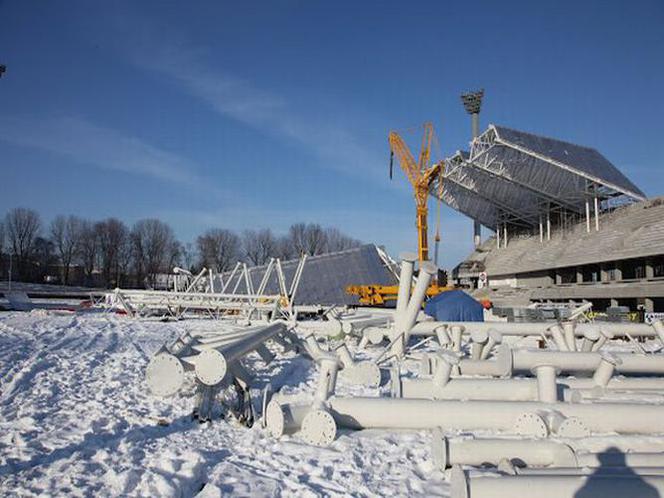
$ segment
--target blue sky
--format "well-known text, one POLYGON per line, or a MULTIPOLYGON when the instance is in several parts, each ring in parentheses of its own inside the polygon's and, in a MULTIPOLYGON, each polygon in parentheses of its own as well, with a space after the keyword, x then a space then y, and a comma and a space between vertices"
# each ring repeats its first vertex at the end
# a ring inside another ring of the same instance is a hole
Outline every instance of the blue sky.
MULTIPOLYGON (((433 120, 444 155, 468 146, 470 123, 458 99, 462 90, 486 88, 481 127, 495 123, 596 147, 650 196, 664 193, 664 144, 662 136, 664 65, 664 1, 463 2, 294 2, 37 2, 0 0, 0 62, 8 66, 0 82, 0 213, 18 205, 36 208, 47 222, 58 213, 100 218, 115 215, 131 223, 143 217, 159 217, 170 223, 183 241, 190 241, 209 226, 236 229, 271 227, 279 233, 298 220, 337 226, 359 239, 384 244, 392 255, 416 248, 414 205, 405 177, 400 172, 389 182, 387 132, 433 120)), ((442 210, 442 267, 452 267, 472 249, 472 222, 449 209, 442 210)))

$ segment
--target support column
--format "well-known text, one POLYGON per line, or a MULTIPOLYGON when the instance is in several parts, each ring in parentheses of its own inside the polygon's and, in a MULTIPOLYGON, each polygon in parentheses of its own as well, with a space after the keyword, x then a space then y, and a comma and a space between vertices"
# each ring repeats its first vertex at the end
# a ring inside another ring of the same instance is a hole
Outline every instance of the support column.
POLYGON ((591 230, 590 225, 591 227, 590 218, 590 206, 589 201, 587 198, 585 203, 586 217, 586 230, 588 234, 591 230))
POLYGON ((653 313, 654 311, 654 300, 651 298, 645 298, 644 301, 644 308, 646 313, 653 313))
POLYGON ((645 277, 646 279, 650 279, 654 278, 654 268, 653 261, 650 259, 646 259, 645 262, 645 277))
POLYGON ((539 218, 539 231, 540 243, 543 243, 543 223, 542 216, 540 213, 539 218))
POLYGON ((499 250, 501 246, 500 229, 500 225, 498 224, 496 228, 496 237, 497 247, 499 250))
POLYGON ((547 224, 547 240, 550 241, 551 239, 551 226, 550 213, 551 212, 547 211, 546 226, 547 224))
POLYGON ((597 197, 595 195, 594 200, 594 205, 595 225, 595 231, 599 231, 599 202, 597 197))
POLYGON ((576 270, 576 282, 579 283, 583 283, 583 274, 582 267, 577 267, 576 270))
POLYGON ((504 226, 504 239, 503 243, 505 248, 507 247, 508 241, 507 223, 505 223, 504 226))
POLYGON ((600 264, 600 282, 606 282, 609 280, 608 277, 608 272, 605 264, 600 264))
POLYGON ((481 243, 481 224, 476 220, 474 220, 474 247, 478 248, 481 243))
POLYGON ((623 279, 622 263, 620 262, 616 262, 615 264, 615 268, 614 272, 616 281, 622 281, 623 279))

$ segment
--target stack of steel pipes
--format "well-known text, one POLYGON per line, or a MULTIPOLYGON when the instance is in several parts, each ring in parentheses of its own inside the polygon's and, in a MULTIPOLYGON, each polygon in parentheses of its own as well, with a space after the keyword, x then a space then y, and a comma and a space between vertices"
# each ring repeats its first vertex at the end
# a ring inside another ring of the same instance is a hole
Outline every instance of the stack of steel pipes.
POLYGON ((194 412, 200 420, 206 420, 210 418, 215 397, 221 389, 237 382, 247 387, 251 382, 252 374, 242 365, 242 359, 251 352, 256 351, 267 365, 275 357, 264 344, 271 339, 279 344, 285 349, 297 349, 300 341, 284 322, 279 321, 270 324, 231 331, 225 331, 203 337, 186 333, 173 343, 160 349, 149 362, 146 372, 146 382, 152 393, 159 396, 169 396, 178 392, 185 384, 185 372, 194 371, 197 389, 197 400, 194 412))

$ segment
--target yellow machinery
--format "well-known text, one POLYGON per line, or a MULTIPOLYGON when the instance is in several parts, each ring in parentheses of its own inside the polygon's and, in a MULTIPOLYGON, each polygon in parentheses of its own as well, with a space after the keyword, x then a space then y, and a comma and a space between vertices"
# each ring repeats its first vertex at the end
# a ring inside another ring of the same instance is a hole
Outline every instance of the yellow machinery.
MULTIPOLYGON (((418 240, 418 257, 421 262, 429 259, 428 235, 428 197, 432 184, 438 179, 439 198, 438 211, 438 217, 435 240, 436 244, 435 259, 436 265, 438 257, 438 246, 440 239, 440 199, 442 192, 444 165, 442 160, 430 167, 431 148, 434 132, 432 123, 428 122, 423 125, 424 129, 418 163, 416 162, 408 146, 399 134, 395 131, 390 132, 388 138, 391 153, 390 162, 390 177, 392 179, 393 159, 396 154, 401 167, 413 187, 416 204, 418 240)), ((387 301, 396 300, 399 286, 368 285, 351 285, 346 288, 347 293, 359 296, 360 303, 364 305, 384 305, 387 301)), ((435 282, 427 289, 427 296, 431 297, 451 288, 447 287, 441 287, 435 282)))
MULTIPOLYGON (((353 285, 346 287, 347 294, 356 295, 359 297, 360 304, 368 306, 380 306, 384 305, 389 301, 396 301, 398 294, 398 285, 387 286, 379 285, 353 285)), ((434 283, 429 286, 426 293, 427 297, 432 297, 446 290, 450 290, 452 287, 441 287, 434 283)))
MULTIPOLYGON (((428 235, 428 197, 431 186, 435 180, 439 178, 439 189, 442 189, 442 176, 444 172, 444 164, 442 160, 430 167, 431 144, 434 134, 432 123, 428 122, 423 125, 424 130, 419 158, 417 163, 406 143, 396 131, 391 131, 388 137, 391 153, 390 173, 391 173, 393 156, 397 156, 401 167, 413 187, 417 214, 418 248, 418 256, 420 261, 425 261, 429 259, 428 235)), ((437 229, 437 239, 439 239, 439 233, 437 229)))

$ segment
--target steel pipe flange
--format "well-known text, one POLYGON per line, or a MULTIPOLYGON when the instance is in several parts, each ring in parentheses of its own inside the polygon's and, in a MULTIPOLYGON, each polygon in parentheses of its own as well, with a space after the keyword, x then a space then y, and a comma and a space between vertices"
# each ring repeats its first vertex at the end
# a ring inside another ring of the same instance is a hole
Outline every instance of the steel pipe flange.
POLYGON ((195 367, 196 378, 205 385, 212 386, 219 384, 225 378, 228 368, 227 363, 222 353, 214 349, 202 351, 196 358, 195 367))
POLYGON ((572 416, 565 419, 558 428, 557 435, 564 438, 579 438, 591 436, 590 428, 577 417, 572 416))
POLYGON ((514 433, 520 435, 538 438, 545 438, 549 436, 549 431, 545 421, 542 416, 537 413, 527 412, 518 416, 514 425, 514 433))
POLYGON ((166 352, 162 352, 155 355, 150 361, 147 367, 146 374, 146 381, 151 392, 156 395, 161 396, 170 396, 176 393, 182 386, 184 382, 184 368, 180 360, 175 356, 166 352))
POLYGON ((336 436, 337 430, 337 426, 331 414, 324 410, 320 409, 314 409, 305 416, 302 422, 301 433, 303 439, 309 444, 317 446, 326 446, 332 443, 336 436))

